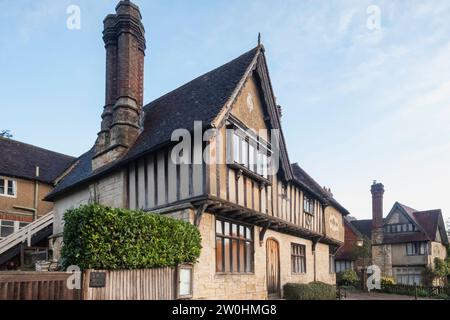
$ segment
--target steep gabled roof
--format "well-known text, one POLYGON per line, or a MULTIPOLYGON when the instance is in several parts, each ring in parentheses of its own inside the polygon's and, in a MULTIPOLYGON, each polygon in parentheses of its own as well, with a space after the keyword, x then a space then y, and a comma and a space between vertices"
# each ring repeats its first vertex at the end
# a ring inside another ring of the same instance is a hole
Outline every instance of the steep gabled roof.
POLYGON ((256 47, 230 62, 199 77, 163 96, 157 99, 144 107, 145 116, 144 129, 134 145, 126 155, 124 160, 135 158, 153 149, 163 142, 169 141, 174 130, 182 128, 192 131, 193 129, 194 121, 202 121, 204 128, 208 128, 233 94, 236 88, 246 73, 252 63, 260 52, 261 47, 256 47))
POLYGON ((93 149, 79 157, 77 164, 45 199, 52 200, 70 189, 88 182, 118 166, 123 165, 145 154, 150 153, 170 143, 172 132, 176 129, 184 129, 193 130, 194 121, 202 121, 203 127, 207 128, 225 106, 252 65, 263 50, 262 46, 258 46, 228 63, 201 76, 172 91, 144 106, 144 129, 134 144, 123 158, 97 170, 92 172, 91 159, 93 155, 93 149))
MULTIPOLYGON (((171 143, 171 136, 174 130, 181 129, 193 130, 194 121, 201 121, 205 129, 217 124, 227 114, 243 84, 250 74, 255 74, 262 88, 263 103, 267 110, 271 127, 275 129, 281 129, 281 125, 264 53, 264 47, 260 45, 228 63, 201 76, 157 99, 144 107, 144 121, 143 130, 134 144, 123 158, 97 170, 92 172, 91 160, 94 151, 91 150, 80 157, 75 165, 48 196, 46 199, 51 200, 72 188, 90 181, 112 169, 130 162, 144 155, 155 151, 171 143)), ((280 157, 281 169, 286 180, 293 180, 322 201, 331 204, 344 215, 350 214, 347 210, 321 188, 306 172, 297 165, 290 165, 282 130, 280 130, 280 157)))
POLYGON ((413 214, 416 220, 421 226, 431 241, 437 241, 436 237, 438 232, 439 232, 443 242, 448 244, 448 239, 443 218, 442 212, 439 208, 435 210, 421 211, 414 212, 413 214))
POLYGON ((57 177, 75 161, 73 157, 55 152, 17 141, 0 137, 0 176, 6 176, 40 181, 51 185, 57 177), (36 167, 39 167, 39 177, 36 179, 36 167))
MULTIPOLYGON (((389 216, 393 214, 398 209, 409 218, 410 221, 416 225, 418 231, 403 233, 384 233, 383 243, 402 243, 420 241, 437 241, 436 237, 439 232, 441 240, 444 244, 448 244, 448 237, 445 229, 445 225, 443 219, 442 211, 438 209, 436 210, 418 211, 410 207, 397 202, 396 202, 388 215, 384 220, 385 225, 387 223, 389 216)), ((358 231, 365 235, 370 239, 372 232, 372 220, 355 220, 350 222, 358 231)))
MULTIPOLYGON (((416 228, 422 232, 422 236, 416 233, 416 241, 420 241, 431 240, 431 239, 426 231, 416 218, 415 213, 419 211, 403 204, 396 202, 388 215, 385 220, 387 222, 393 214, 399 210, 408 220, 416 226, 416 228)), ((397 237, 394 235, 387 235, 386 240, 392 241, 390 239, 391 237, 393 242, 398 239, 402 239, 402 235, 397 237)), ((403 236, 405 241, 414 241, 413 238, 415 237, 407 236, 403 236)))

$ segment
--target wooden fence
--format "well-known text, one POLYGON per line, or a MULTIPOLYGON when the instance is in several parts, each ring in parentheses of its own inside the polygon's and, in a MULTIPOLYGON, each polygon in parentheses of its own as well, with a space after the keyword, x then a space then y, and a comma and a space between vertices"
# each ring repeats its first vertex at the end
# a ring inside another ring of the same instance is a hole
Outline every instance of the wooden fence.
POLYGON ((0 300, 114 300, 172 300, 176 299, 177 281, 177 268, 156 268, 154 269, 107 271, 88 270, 83 273, 81 281, 81 290, 72 290, 67 288, 67 278, 73 274, 62 272, 0 272, 0 300))
POLYGON ((174 300, 176 297, 176 268, 157 268, 153 269, 131 270, 109 271, 88 270, 84 273, 83 282, 83 300, 174 300))
POLYGON ((81 290, 68 290, 66 283, 70 274, 59 272, 46 273, 28 272, 0 272, 0 300, 78 300, 81 296, 81 290))

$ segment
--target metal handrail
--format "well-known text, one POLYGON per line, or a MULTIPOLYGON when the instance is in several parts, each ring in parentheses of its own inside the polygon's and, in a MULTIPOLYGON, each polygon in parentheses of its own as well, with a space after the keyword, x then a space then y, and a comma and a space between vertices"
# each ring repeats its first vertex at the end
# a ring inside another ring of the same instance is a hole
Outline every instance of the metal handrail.
POLYGON ((54 217, 54 212, 51 212, 46 215, 31 223, 17 232, 16 232, 5 238, 0 241, 0 254, 4 253, 17 245, 27 241, 29 247, 31 244, 31 240, 33 235, 47 227, 53 223, 54 217))

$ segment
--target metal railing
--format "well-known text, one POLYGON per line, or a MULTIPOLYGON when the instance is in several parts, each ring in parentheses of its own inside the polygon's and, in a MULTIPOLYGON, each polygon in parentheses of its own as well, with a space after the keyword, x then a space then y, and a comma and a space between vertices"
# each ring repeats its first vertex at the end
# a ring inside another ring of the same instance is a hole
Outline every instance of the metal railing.
POLYGON ((55 213, 51 212, 46 215, 31 223, 17 232, 16 232, 5 238, 0 241, 0 255, 20 244, 26 242, 29 247, 32 243, 32 238, 35 234, 49 226, 53 223, 54 218, 54 214, 55 213))

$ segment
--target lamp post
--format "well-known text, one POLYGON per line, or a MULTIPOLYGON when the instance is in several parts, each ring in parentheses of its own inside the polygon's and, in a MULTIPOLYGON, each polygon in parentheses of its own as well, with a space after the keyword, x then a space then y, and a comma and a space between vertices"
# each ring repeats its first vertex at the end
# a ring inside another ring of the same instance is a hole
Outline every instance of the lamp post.
MULTIPOLYGON (((362 287, 363 291, 366 291, 366 278, 365 261, 365 253, 363 249, 362 251, 363 264, 362 269, 362 287)), ((364 240, 360 239, 358 239, 356 243, 357 247, 361 248, 361 250, 364 246, 364 240)))

